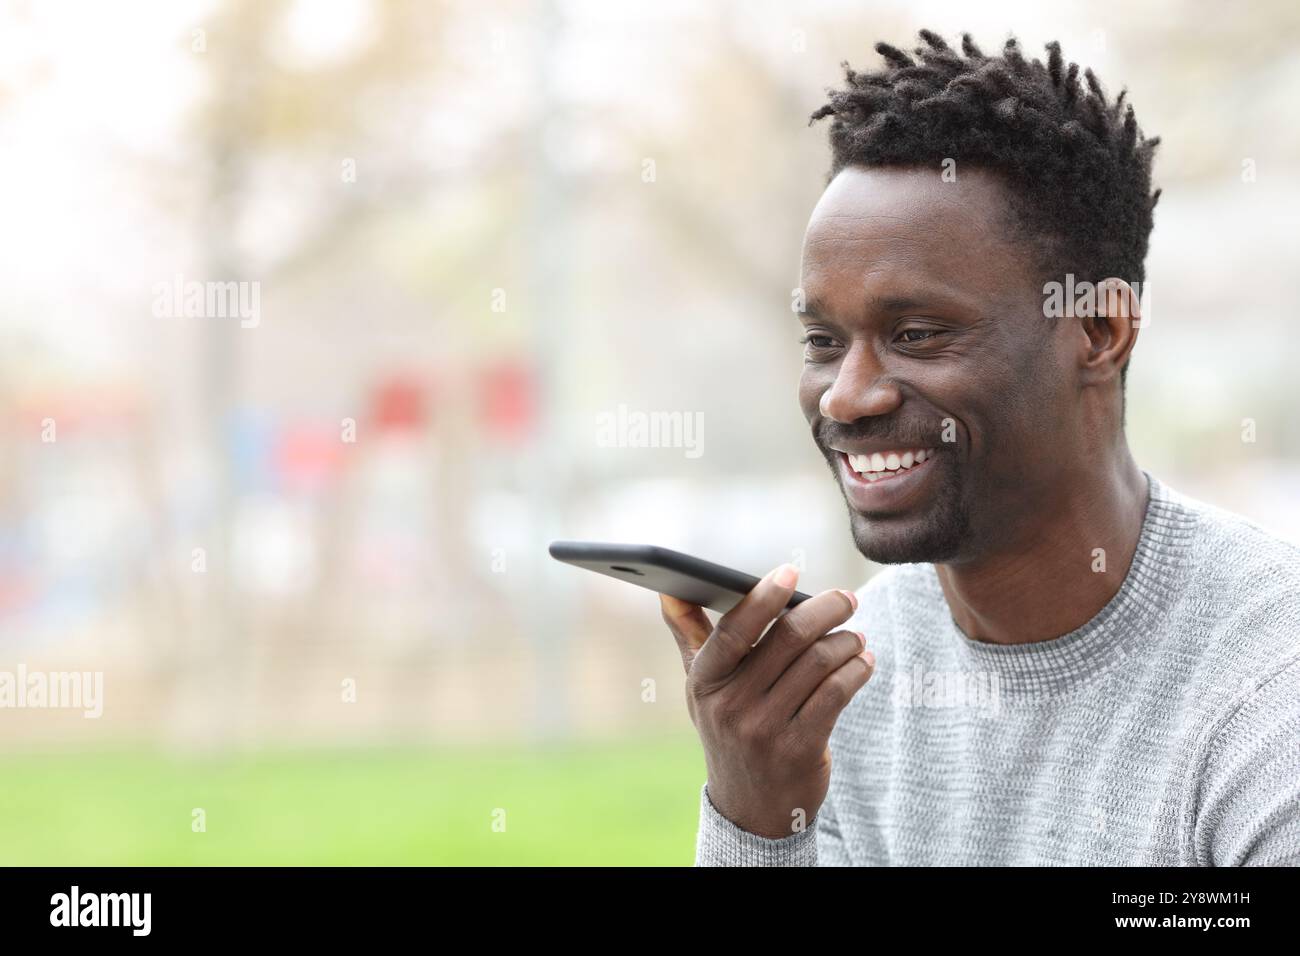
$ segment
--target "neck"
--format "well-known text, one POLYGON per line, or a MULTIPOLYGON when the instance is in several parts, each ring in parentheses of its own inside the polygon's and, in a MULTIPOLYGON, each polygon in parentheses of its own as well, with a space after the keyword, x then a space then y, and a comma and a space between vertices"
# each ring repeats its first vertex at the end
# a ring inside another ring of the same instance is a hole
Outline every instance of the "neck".
POLYGON ((997 644, 1022 644, 1053 639, 1076 630, 1095 616, 1119 590, 1133 560, 1147 507, 1147 483, 1125 445, 1121 445, 1117 455, 1108 457, 1039 510, 1031 529, 1016 546, 961 565, 935 565, 953 620, 970 639, 997 644))

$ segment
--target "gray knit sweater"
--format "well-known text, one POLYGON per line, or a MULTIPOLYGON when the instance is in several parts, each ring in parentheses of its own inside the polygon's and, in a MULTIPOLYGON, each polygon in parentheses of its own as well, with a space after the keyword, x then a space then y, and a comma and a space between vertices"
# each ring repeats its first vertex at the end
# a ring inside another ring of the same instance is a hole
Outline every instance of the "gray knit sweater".
MULTIPOLYGON (((933 564, 888 566, 859 591, 860 607, 849 627, 866 632, 878 670, 841 715, 830 740, 833 762, 828 798, 806 828, 778 841, 742 831, 716 811, 703 787, 696 865, 1300 865, 1300 550, 1239 516, 1183 495, 1147 474, 1151 495, 1134 560, 1119 591, 1093 619, 1071 634, 1025 645, 1003 646, 969 640, 951 617, 933 564)), ((1091 551, 1085 548, 1081 573, 1090 573, 1091 551)))

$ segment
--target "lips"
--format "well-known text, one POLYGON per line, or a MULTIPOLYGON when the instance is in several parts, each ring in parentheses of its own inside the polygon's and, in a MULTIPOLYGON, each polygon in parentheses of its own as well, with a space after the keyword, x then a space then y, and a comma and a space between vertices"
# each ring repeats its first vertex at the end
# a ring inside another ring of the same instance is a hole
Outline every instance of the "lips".
POLYGON ((869 455, 851 455, 842 451, 837 452, 837 463, 842 486, 851 505, 862 513, 897 513, 917 506, 932 491, 937 451, 933 449, 901 449, 896 451, 873 453, 869 455), (910 465, 904 465, 909 452, 912 456, 910 465))

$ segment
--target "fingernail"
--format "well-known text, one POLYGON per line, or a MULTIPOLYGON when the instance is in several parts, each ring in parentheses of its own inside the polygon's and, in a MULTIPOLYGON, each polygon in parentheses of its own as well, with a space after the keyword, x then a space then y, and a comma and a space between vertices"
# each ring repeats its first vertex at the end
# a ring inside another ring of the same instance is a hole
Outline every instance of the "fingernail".
POLYGON ((865 650, 860 655, 868 665, 870 667, 874 669, 876 661, 875 655, 871 651, 865 650))
POLYGON ((777 585, 784 588, 793 587, 797 581, 798 573, 797 569, 791 564, 783 564, 776 572, 774 576, 774 580, 777 585))
POLYGON ((840 589, 840 593, 844 594, 849 600, 853 609, 856 611, 858 607, 858 600, 853 592, 844 589, 840 589))
POLYGON ((863 651, 866 648, 867 640, 865 633, 861 632, 854 632, 858 637, 862 645, 863 651))

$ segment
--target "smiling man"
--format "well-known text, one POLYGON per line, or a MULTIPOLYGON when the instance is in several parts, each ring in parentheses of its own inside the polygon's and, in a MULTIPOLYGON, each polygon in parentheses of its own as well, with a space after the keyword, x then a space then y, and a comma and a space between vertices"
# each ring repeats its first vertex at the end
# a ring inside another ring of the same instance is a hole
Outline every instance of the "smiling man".
POLYGON ((775 570, 714 626, 700 609, 665 596, 662 610, 687 666, 687 701, 707 757, 696 858, 699 865, 1227 865, 1300 863, 1300 551, 1241 518, 1183 495, 1137 466, 1124 437, 1124 379, 1141 331, 1138 295, 1158 191, 1150 191, 1154 139, 1143 138, 1132 111, 1049 45, 1047 63, 1025 59, 1014 40, 992 58, 964 38, 960 53, 926 30, 914 56, 882 43, 883 71, 856 74, 812 118, 831 117, 832 177, 810 220, 803 249, 805 356, 799 401, 846 501, 854 540, 864 557, 889 566, 856 592, 827 591, 781 614, 798 576, 789 565, 775 570), (1047 289, 1068 282, 1107 290, 1094 307, 1055 309, 1047 289))

